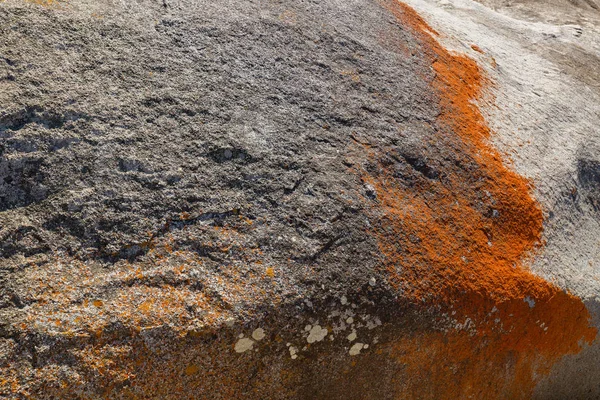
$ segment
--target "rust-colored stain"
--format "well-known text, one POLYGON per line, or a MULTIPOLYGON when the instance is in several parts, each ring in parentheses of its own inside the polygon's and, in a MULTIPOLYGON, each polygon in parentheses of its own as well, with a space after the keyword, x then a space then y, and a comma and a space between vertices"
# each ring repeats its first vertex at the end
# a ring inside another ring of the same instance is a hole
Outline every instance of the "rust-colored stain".
POLYGON ((457 160, 472 167, 468 169, 458 166, 439 179, 422 179, 410 187, 402 183, 376 153, 371 153, 378 162, 378 172, 363 174, 363 178, 375 188, 384 215, 375 231, 391 283, 416 303, 438 308, 462 325, 447 332, 418 335, 397 345, 397 356, 406 366, 408 375, 417 378, 405 386, 406 398, 516 398, 529 397, 537 379, 548 373, 554 362, 564 355, 579 352, 581 343, 591 343, 596 336, 597 330, 589 326, 590 315, 581 300, 528 271, 523 265, 523 259, 541 244, 543 215, 539 206, 531 196, 529 182, 504 165, 500 154, 489 144, 490 130, 474 101, 480 99, 486 80, 476 62, 466 56, 449 53, 433 36, 438 34, 410 7, 394 1, 382 3, 420 42, 436 73, 432 85, 439 98, 440 113, 437 123, 440 134, 458 136, 454 143, 457 160))

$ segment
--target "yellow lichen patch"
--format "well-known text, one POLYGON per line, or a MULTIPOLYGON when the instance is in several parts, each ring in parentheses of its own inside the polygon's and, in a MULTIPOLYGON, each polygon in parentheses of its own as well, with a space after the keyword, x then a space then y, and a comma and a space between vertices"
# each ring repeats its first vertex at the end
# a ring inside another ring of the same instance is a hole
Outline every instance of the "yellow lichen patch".
MULTIPOLYGON (((26 272, 26 276, 33 284, 23 288, 22 296, 30 305, 25 321, 30 328, 67 337, 102 336, 106 328, 117 321, 124 325, 124 329, 133 333, 154 326, 171 326, 173 330, 185 335, 188 331, 201 331, 210 326, 218 326, 232 317, 233 306, 239 304, 251 305, 263 302, 280 302, 281 298, 275 291, 276 287, 271 285, 265 287, 265 276, 275 274, 274 270, 265 271, 263 252, 257 248, 244 248, 244 234, 229 225, 220 227, 205 226, 200 231, 207 237, 189 238, 201 242, 208 247, 227 256, 231 255, 234 261, 224 265, 205 267, 207 259, 197 252, 180 250, 175 251, 176 242, 170 233, 154 238, 142 262, 119 261, 109 269, 93 262, 84 262, 66 257, 56 258, 52 263, 31 266, 26 272)), ((253 229, 243 221, 234 221, 244 229, 253 229)), ((243 313, 250 316, 252 309, 245 306, 243 313)))
POLYGON ((107 380, 111 381, 113 385, 128 380, 134 376, 124 369, 118 364, 117 360, 124 358, 131 352, 131 348, 127 346, 115 346, 107 345, 97 348, 91 347, 87 347, 81 350, 73 350, 72 354, 80 360, 82 366, 87 373, 93 373, 101 375, 107 380))
POLYGON ((23 396, 30 397, 30 394, 25 391, 21 389, 18 378, 15 376, 10 376, 15 373, 11 370, 6 371, 0 368, 0 372, 2 376, 0 379, 0 393, 11 393, 18 394, 23 396))
POLYGON ((41 6, 48 7, 55 5, 59 3, 59 0, 24 0, 30 3, 36 4, 41 6))
POLYGON ((186 367, 185 372, 186 375, 189 376, 196 374, 199 372, 199 367, 196 365, 190 365, 186 367))
POLYGON ((361 81, 360 76, 357 70, 353 69, 349 70, 343 70, 339 73, 343 76, 347 76, 350 77, 353 82, 357 83, 361 81))
POLYGON ((154 303, 152 300, 147 300, 143 302, 138 306, 138 310, 142 312, 143 313, 147 314, 152 310, 154 303))

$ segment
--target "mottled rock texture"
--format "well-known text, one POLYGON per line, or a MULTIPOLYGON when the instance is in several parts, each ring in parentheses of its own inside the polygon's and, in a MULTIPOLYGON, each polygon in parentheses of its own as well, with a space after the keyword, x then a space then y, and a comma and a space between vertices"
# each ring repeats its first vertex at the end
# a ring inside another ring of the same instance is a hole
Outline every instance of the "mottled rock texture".
MULTIPOLYGON (((485 109, 494 108, 494 79, 473 58, 446 50, 441 35, 410 7, 393 0, 244 0, 34 1, 8 0, 0 3, 0 395, 7 398, 66 399, 396 399, 529 398, 554 392, 545 380, 559 363, 567 374, 590 363, 571 361, 583 348, 595 349, 594 302, 530 271, 529 266, 545 249, 544 225, 550 210, 535 197, 535 182, 515 173, 505 154, 493 147, 485 109)), ((597 150, 592 146, 581 152, 577 167, 585 204, 597 213, 600 206, 600 174, 597 150)), ((473 42, 472 53, 485 53, 473 42)))

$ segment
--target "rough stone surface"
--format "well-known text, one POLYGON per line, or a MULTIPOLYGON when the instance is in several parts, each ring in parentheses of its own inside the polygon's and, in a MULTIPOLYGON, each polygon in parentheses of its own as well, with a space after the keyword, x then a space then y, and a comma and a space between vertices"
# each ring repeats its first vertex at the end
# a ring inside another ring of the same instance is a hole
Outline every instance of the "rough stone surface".
POLYGON ((599 395, 597 346, 600 194, 599 111, 597 6, 592 1, 583 5, 555 4, 549 13, 525 2, 517 11, 489 1, 483 5, 467 0, 409 0, 430 26, 411 9, 395 1, 322 0, 242 0, 36 1, 8 0, 0 3, 0 398, 381 399, 418 398, 592 398, 599 395), (561 9, 569 10, 577 20, 566 21, 561 9))

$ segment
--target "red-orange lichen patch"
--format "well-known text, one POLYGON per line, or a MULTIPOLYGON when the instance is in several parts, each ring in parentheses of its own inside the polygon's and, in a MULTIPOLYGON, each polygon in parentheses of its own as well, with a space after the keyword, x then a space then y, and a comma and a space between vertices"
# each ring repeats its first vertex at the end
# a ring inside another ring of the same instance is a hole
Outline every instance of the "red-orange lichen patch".
POLYGON ((471 47, 473 50, 482 54, 486 53, 478 46, 474 44, 472 44, 471 47))
POLYGON ((469 170, 459 167, 445 171, 443 179, 423 179, 411 187, 404 186, 384 163, 380 163, 378 173, 363 174, 363 178, 375 188, 384 214, 380 226, 375 229, 381 251, 385 257, 390 282, 416 303, 440 307, 469 330, 452 330, 444 335, 436 333, 418 337, 398 345, 397 354, 415 374, 430 382, 433 398, 453 398, 470 395, 488 398, 501 394, 526 398, 533 388, 536 378, 546 373, 554 362, 563 355, 578 352, 582 341, 589 343, 596 337, 596 329, 589 327, 589 314, 582 301, 526 270, 522 264, 523 258, 541 243, 543 215, 539 206, 531 196, 529 182, 504 165, 501 155, 488 142, 491 133, 475 101, 480 99, 486 80, 477 64, 466 56, 449 53, 432 35, 435 31, 410 7, 396 2, 385 2, 386 7, 418 38, 436 73, 432 85, 439 98, 440 115, 437 122, 440 132, 456 135, 456 160, 476 166, 469 170), (458 377, 452 368, 444 369, 439 360, 446 360, 461 372, 458 377), (498 371, 510 364, 509 372, 498 375, 498 371), (432 357, 423 357, 422 351, 432 352, 432 357))

